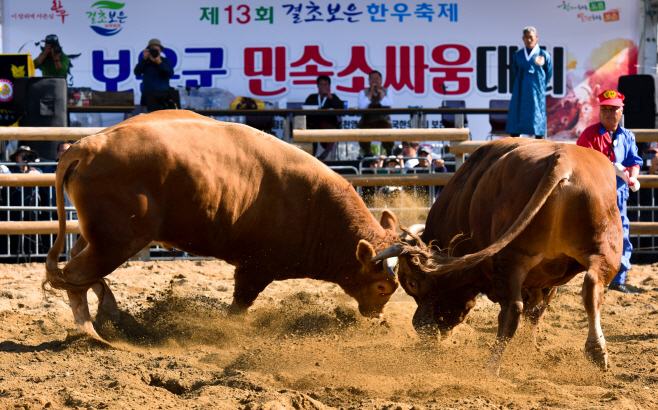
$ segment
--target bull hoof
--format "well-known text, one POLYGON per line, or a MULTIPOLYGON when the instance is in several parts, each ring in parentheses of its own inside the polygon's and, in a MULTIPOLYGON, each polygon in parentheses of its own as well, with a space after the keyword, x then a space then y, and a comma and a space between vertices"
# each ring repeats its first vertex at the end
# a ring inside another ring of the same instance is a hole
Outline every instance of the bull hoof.
POLYGON ((596 365, 602 370, 606 370, 609 368, 608 359, 608 353, 606 348, 601 345, 599 341, 587 341, 585 347, 585 357, 596 365))
POLYGON ((491 375, 494 376, 498 377, 500 372, 500 363, 498 362, 490 361, 485 367, 485 372, 486 372, 491 375))
POLYGON ((242 307, 234 303, 232 303, 229 307, 226 313, 230 316, 238 316, 245 315, 247 312, 248 308, 242 307))
POLYGON ((434 343, 438 341, 439 331, 435 326, 425 326, 423 327, 418 327, 415 329, 420 340, 424 343, 434 343))
POLYGON ((448 339, 453 335, 454 329, 455 328, 451 329, 440 329, 440 337, 441 341, 444 341, 448 339))
POLYGON ((98 347, 104 349, 109 349, 114 350, 117 348, 104 339, 97 335, 90 334, 85 332, 81 332, 77 330, 69 329, 67 331, 67 335, 63 343, 66 345, 71 345, 80 342, 87 343, 91 346, 98 347))
POLYGON ((111 312, 104 310, 99 309, 96 315, 96 320, 97 324, 102 325, 108 322, 114 324, 119 324, 120 320, 120 315, 119 311, 111 312))

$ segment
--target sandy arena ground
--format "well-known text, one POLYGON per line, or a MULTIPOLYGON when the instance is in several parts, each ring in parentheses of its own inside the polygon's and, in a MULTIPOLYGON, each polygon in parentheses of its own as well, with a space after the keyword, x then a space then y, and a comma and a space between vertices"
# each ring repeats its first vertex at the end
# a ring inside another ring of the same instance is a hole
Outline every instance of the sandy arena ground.
POLYGON ((113 350, 85 338, 67 337, 67 331, 74 328, 71 311, 63 294, 45 296, 39 288, 44 275, 43 264, 0 265, 0 409, 226 409, 267 410, 294 409, 383 409, 392 410, 425 409, 658 409, 658 265, 635 266, 629 275, 629 284, 643 292, 635 297, 607 291, 601 318, 610 353, 611 369, 603 374, 585 360, 583 352, 588 326, 580 295, 582 275, 560 289, 540 329, 541 350, 536 352, 529 342, 528 327, 521 327, 506 356, 499 379, 482 371, 496 332, 498 307, 483 297, 468 319, 449 340, 431 345, 421 344, 410 323, 416 304, 400 287, 387 308, 386 320, 365 319, 358 314, 355 302, 334 285, 310 280, 275 282, 262 293, 246 317, 227 319, 226 312, 233 291, 232 267, 218 260, 128 262, 109 277, 123 315, 120 326, 104 325, 98 332, 115 346, 113 350))

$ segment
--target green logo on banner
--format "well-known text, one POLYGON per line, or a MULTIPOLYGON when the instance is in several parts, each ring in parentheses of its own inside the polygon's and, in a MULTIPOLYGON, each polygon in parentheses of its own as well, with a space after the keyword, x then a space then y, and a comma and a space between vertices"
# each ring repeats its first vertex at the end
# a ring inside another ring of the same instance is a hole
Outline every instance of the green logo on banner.
POLYGON ((589 3, 590 11, 600 11, 605 10, 605 1, 595 1, 589 3))
POLYGON ((124 9, 125 3, 121 3, 110 1, 97 1, 91 6, 92 10, 86 12, 87 16, 91 23, 90 27, 97 33, 103 36, 111 36, 115 35, 121 31, 127 18, 127 15, 124 9))

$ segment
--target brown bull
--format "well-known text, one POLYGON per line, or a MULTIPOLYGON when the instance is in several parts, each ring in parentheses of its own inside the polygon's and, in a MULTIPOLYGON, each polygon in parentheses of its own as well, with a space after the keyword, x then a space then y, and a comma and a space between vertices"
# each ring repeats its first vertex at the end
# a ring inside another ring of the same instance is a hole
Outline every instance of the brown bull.
POLYGON ((582 294, 589 321, 589 332, 585 348, 586 355, 603 367, 607 367, 607 351, 600 323, 600 310, 605 286, 612 280, 620 267, 622 247, 622 227, 620 214, 616 204, 616 181, 612 164, 605 156, 594 150, 542 140, 507 138, 486 144, 477 150, 447 184, 430 212, 422 235, 392 246, 374 260, 399 255, 398 275, 402 286, 416 300, 418 307, 413 319, 414 328, 421 334, 435 336, 439 330, 446 337, 455 326, 461 323, 476 303, 478 294, 483 293, 501 306, 497 338, 488 369, 498 375, 504 350, 517 329, 521 313, 525 314, 534 326, 533 341, 536 345, 536 328, 558 286, 566 283, 579 273, 585 271, 582 294))
POLYGON ((400 239, 395 232, 396 218, 389 212, 383 212, 380 223, 373 217, 351 185, 316 159, 293 146, 244 125, 220 122, 186 111, 161 111, 136 117, 75 143, 62 157, 57 168, 56 184, 59 233, 46 261, 47 278, 44 284, 67 291, 78 330, 98 338, 92 326, 87 300, 87 291, 91 287, 99 298, 99 312, 116 319, 119 313, 114 296, 103 278, 154 240, 196 255, 220 258, 235 266, 235 291, 230 313, 244 312, 272 281, 296 278, 311 278, 336 283, 358 302, 360 313, 373 318, 380 315, 398 285, 389 263, 370 263, 375 255, 400 239), (71 259, 61 270, 57 264, 65 241, 64 189, 77 210, 82 235, 71 250, 71 259))

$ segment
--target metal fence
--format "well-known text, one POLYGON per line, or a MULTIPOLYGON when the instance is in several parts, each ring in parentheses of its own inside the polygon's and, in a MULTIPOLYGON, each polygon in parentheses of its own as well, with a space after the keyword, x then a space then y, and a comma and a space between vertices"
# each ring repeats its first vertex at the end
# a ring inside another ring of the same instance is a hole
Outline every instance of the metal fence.
MULTIPOLYGON (((657 201, 658 189, 654 188, 642 188, 636 192, 631 192, 627 204, 627 214, 631 222, 658 222, 658 205, 657 201)), ((633 246, 633 255, 650 255, 654 258, 643 258, 643 261, 653 262, 658 260, 658 237, 650 235, 631 235, 630 239, 633 246)))
MULTIPOLYGON (((20 222, 25 221, 52 221, 57 220, 54 187, 1 187, 0 192, 0 221, 20 222)), ((55 239, 55 235, 8 235, 0 236, 0 259, 4 262, 31 262, 43 260, 55 239)), ((67 220, 77 220, 75 210, 69 202, 66 207, 67 220)), ((76 235, 67 235, 65 250, 67 255, 76 239, 76 235)), ((4 165, 15 169, 11 171, 21 172, 13 163, 5 163, 4 165)), ((39 166, 56 166, 56 163, 38 163, 39 166)))

